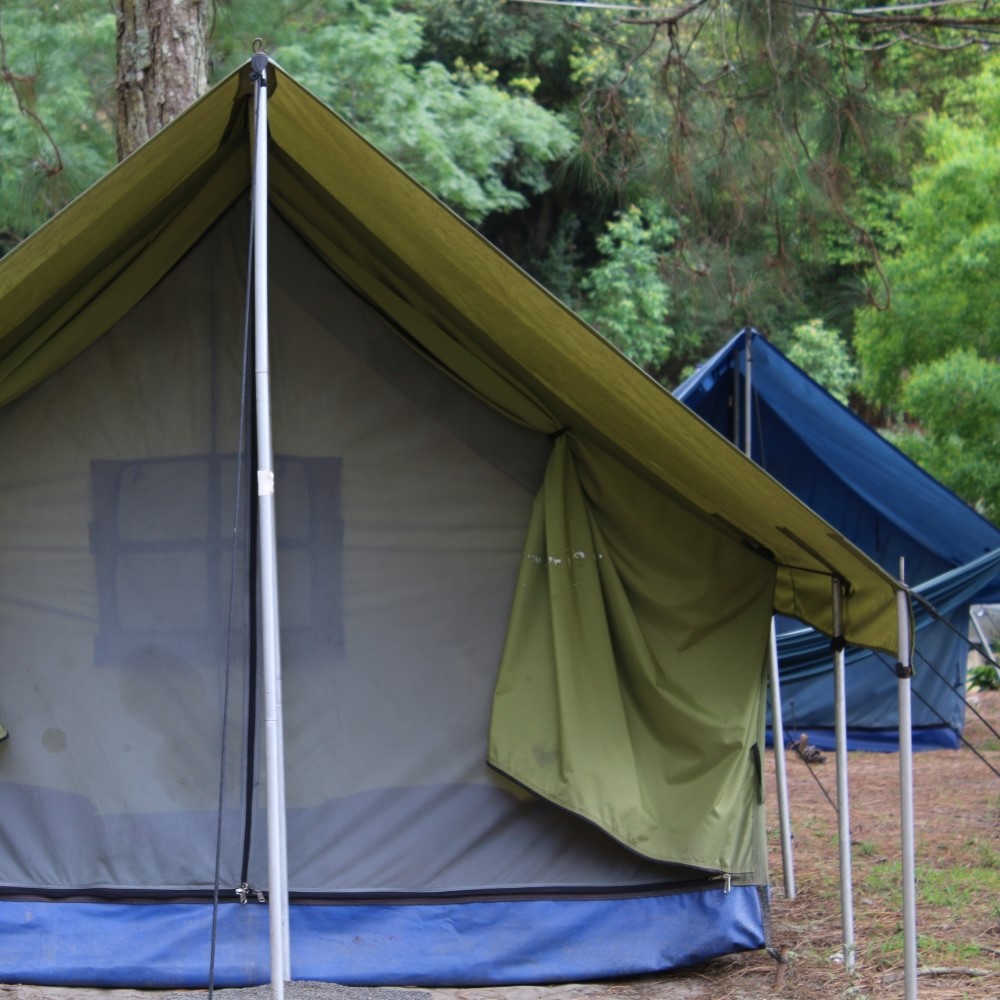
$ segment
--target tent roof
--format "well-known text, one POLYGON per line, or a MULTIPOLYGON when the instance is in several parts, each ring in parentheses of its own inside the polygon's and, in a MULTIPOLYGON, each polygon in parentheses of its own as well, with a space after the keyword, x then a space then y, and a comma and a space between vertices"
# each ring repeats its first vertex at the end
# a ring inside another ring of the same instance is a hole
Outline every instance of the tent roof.
MULTIPOLYGON (((602 446, 642 475, 774 560, 778 567, 775 609, 831 633, 831 576, 846 583, 845 633, 849 641, 894 651, 897 631, 894 582, 890 576, 635 366, 277 66, 269 106, 271 203, 325 261, 439 364, 466 385, 486 386, 489 401, 514 419, 555 435, 566 430, 602 446)), ((138 301, 249 186, 249 65, 231 75, 0 262, 0 405, 11 401, 81 352, 138 301)))
MULTIPOLYGON (((907 579, 916 584, 976 560, 1000 547, 1000 530, 912 461, 826 391, 756 331, 742 331, 676 390, 675 395, 725 436, 731 436, 734 375, 744 373, 747 335, 752 348, 753 456, 759 464, 884 567, 894 572, 900 556, 905 556, 907 579)), ((987 576, 979 593, 990 596, 997 587, 987 576)))

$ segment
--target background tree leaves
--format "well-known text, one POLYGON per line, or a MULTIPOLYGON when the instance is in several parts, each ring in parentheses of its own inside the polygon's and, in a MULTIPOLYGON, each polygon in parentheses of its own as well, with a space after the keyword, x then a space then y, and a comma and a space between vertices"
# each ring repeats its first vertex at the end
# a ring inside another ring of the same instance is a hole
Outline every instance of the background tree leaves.
POLYGON ((114 164, 115 52, 115 19, 107 4, 83 0, 65 0, 60 5, 5 2, 0 9, 0 239, 0 255, 22 240, 114 164))

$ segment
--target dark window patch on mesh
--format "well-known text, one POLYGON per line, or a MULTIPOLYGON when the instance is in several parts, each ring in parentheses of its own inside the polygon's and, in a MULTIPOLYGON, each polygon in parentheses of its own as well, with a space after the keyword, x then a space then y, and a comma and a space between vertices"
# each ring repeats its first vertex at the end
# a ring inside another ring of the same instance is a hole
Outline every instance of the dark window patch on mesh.
MULTIPOLYGON (((101 459, 91 463, 92 504, 91 545, 96 560, 99 626, 95 641, 96 664, 122 663, 137 657, 148 659, 151 651, 192 661, 210 653, 224 656, 229 628, 233 545, 233 515, 236 499, 236 457, 218 454, 114 461, 101 459)), ((295 596, 281 605, 282 647, 291 654, 328 654, 343 647, 342 580, 343 527, 340 459, 276 456, 278 571, 283 593, 295 596)), ((236 548, 235 622, 242 627, 248 583, 248 520, 244 515, 236 548)), ((250 486, 243 484, 240 504, 246 512, 250 486)))

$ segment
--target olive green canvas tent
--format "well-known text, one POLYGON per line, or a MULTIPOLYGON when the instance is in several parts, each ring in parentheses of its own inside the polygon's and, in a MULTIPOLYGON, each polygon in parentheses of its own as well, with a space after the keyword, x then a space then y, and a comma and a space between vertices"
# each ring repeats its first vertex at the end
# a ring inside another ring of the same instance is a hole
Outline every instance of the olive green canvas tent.
MULTIPOLYGON (((632 364, 280 70, 269 100, 269 282, 292 962, 293 977, 396 984, 552 981, 653 971, 764 944, 762 773, 764 660, 773 610, 832 633, 831 580, 844 582, 846 640, 894 651, 897 596, 888 576, 632 364)), ((263 839, 253 467, 244 357, 251 186, 249 68, 230 77, 0 262, 0 714, 11 735, 0 747, 0 980, 117 986, 193 986, 206 982, 218 882, 216 983, 243 984, 267 979, 267 858, 263 839)))

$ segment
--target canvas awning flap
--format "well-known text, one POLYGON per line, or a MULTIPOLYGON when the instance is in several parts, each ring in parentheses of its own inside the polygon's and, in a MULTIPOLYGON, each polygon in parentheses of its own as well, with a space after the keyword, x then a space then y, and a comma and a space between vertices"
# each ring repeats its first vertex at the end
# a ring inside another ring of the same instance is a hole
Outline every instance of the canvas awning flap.
POLYGON ((755 870, 763 794, 759 749, 763 744, 763 675, 775 574, 773 564, 711 528, 680 505, 672 503, 604 451, 567 434, 558 440, 533 512, 493 706, 489 758, 492 765, 525 786, 590 821, 645 857, 763 881, 767 873, 755 870))

